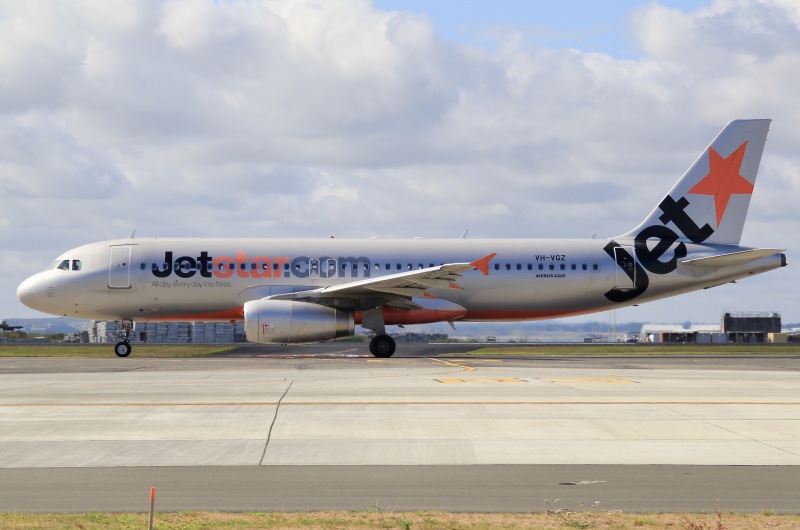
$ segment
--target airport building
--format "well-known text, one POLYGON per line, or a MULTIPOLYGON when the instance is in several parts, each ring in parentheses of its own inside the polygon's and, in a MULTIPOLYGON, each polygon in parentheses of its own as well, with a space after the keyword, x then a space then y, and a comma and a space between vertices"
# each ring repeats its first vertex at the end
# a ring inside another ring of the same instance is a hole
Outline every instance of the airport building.
MULTIPOLYGON (((787 334, 781 332, 781 315, 777 313, 726 313, 721 314, 720 324, 696 324, 688 326, 676 324, 644 324, 638 337, 640 342, 657 343, 746 343, 787 342, 787 334)), ((222 343, 245 342, 244 325, 227 322, 135 322, 130 338, 131 343, 222 343)), ((80 342, 101 343, 115 343, 119 341, 118 326, 112 321, 90 321, 88 331, 81 333, 80 342)), ((591 335, 591 340, 581 332, 574 332, 567 338, 565 333, 549 334, 547 342, 606 342, 610 339, 604 335, 591 335)), ((443 341, 449 337, 445 334, 408 333, 397 337, 398 341, 406 342, 443 341)), ((518 342, 529 342, 531 339, 521 340, 517 338, 518 342)), ((539 340, 530 342, 543 342, 539 340)))
POLYGON ((781 314, 772 312, 754 312, 734 313, 726 312, 721 315, 720 325, 707 324, 693 325, 687 327, 680 325, 658 324, 646 324, 642 326, 640 337, 641 342, 656 343, 747 343, 786 342, 787 338, 785 334, 781 332, 781 314))
MULTIPOLYGON (((131 343, 220 343, 245 342, 244 326, 228 322, 135 322, 130 338, 131 343)), ((119 341, 119 329, 114 322, 104 321, 90 321, 87 335, 89 343, 115 343, 119 341)))

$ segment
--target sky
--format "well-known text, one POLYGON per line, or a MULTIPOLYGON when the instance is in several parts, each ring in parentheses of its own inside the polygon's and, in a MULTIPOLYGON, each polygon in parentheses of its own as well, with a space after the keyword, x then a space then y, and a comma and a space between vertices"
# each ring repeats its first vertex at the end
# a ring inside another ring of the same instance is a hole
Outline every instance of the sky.
MULTIPOLYGON (((135 228, 138 237, 457 237, 467 228, 471 237, 614 237, 639 224, 727 122, 739 118, 769 118, 773 120, 742 241, 745 245, 787 249, 789 267, 711 290, 615 311, 616 321, 717 322, 724 311, 778 311, 786 322, 800 322, 798 255, 800 166, 800 5, 791 0, 493 2, 392 0, 245 0, 0 1, 0 268, 0 318, 42 317, 15 300, 16 285, 68 249, 91 242, 127 237, 135 228)), ((607 320, 600 313, 567 321, 607 320)))

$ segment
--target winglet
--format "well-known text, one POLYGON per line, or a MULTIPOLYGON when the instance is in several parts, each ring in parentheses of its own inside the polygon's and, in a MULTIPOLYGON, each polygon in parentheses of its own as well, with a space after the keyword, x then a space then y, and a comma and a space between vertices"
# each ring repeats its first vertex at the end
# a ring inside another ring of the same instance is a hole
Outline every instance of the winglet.
POLYGON ((486 256, 469 264, 472 265, 471 266, 480 271, 487 276, 489 275, 489 262, 496 256, 496 252, 486 256))

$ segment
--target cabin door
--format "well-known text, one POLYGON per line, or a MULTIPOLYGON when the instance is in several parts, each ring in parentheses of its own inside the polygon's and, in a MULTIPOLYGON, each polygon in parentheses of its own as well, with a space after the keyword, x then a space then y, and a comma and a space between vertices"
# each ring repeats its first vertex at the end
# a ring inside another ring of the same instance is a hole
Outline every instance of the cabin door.
POLYGON ((108 287, 112 289, 131 289, 130 278, 130 267, 132 247, 126 245, 124 246, 114 246, 110 247, 109 278, 108 287))
POLYGON ((637 268, 635 264, 635 251, 633 246, 620 246, 614 248, 614 258, 618 266, 615 269, 615 278, 614 289, 625 291, 634 289, 636 286, 636 272, 637 268))

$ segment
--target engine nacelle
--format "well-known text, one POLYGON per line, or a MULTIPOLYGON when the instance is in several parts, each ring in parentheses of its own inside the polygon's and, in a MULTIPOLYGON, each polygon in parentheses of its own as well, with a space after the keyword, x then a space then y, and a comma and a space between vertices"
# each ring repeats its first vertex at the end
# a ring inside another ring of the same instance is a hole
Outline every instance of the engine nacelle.
POLYGON ((297 343, 323 341, 354 334, 354 313, 312 303, 280 300, 262 300, 247 301, 244 305, 246 340, 257 343, 297 343))

